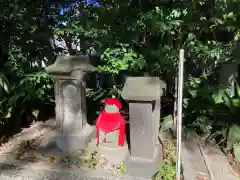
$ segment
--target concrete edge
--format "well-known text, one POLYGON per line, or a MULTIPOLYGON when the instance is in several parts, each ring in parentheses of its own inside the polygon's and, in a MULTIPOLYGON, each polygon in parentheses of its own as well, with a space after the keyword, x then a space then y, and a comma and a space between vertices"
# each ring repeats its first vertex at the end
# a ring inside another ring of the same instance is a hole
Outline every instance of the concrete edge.
POLYGON ((216 180, 215 175, 214 175, 212 170, 209 164, 209 161, 204 151, 202 146, 198 143, 199 148, 202 155, 203 156, 205 165, 210 176, 210 179, 212 180, 216 180))

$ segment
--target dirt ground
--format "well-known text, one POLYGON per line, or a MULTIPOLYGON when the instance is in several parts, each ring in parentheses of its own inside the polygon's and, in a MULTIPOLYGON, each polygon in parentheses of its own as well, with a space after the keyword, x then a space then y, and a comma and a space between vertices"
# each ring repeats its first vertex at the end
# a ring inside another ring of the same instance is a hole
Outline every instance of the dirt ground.
MULTIPOLYGON (((37 152, 39 147, 46 139, 50 137, 52 132, 54 132, 55 128, 55 121, 54 119, 50 119, 44 122, 38 121, 33 124, 28 128, 24 128, 21 132, 9 138, 7 142, 0 145, 0 156, 3 155, 8 155, 13 156, 18 160, 22 160, 27 159, 28 161, 35 160, 36 160, 36 153, 31 155, 31 152, 37 152)), ((229 155, 226 159, 227 159, 233 170, 233 173, 235 178, 240 177, 240 165, 236 163, 236 162, 233 157, 234 156, 229 155)), ((46 156, 39 159, 37 160, 42 161, 44 161, 44 163, 53 163, 55 157, 51 156, 46 156)), ((197 179, 202 180, 206 180, 210 178, 207 176, 198 174, 198 175, 197 179)), ((185 156, 186 157, 190 157, 190 155, 193 151, 191 147, 189 151, 185 156)), ((206 170, 203 168, 202 172, 204 172, 204 174, 208 174, 206 170)), ((199 167, 199 164, 200 160, 196 160, 196 165, 197 163, 199 167)), ((207 153, 210 159, 212 153, 207 153)), ((211 164, 213 165, 211 166, 216 166, 217 161, 215 164, 211 164)), ((190 173, 190 166, 187 171, 190 173)), ((199 168, 198 166, 198 171, 195 171, 199 173, 199 168)), ((211 169, 218 169, 215 167, 211 169)), ((195 154, 193 157, 197 157, 195 154)), ((199 156, 200 158, 200 154, 198 152, 199 156)), ((194 170, 196 168, 193 168, 193 172, 194 170)), ((223 163, 219 163, 217 164, 221 164, 223 163)), ((220 173, 216 173, 214 174, 218 174, 220 173)), ((101 161, 103 162, 102 158, 101 161)), ((195 174, 194 171, 193 174, 195 174)), ((216 158, 219 159, 221 158, 216 158)))
POLYGON ((57 134, 57 131, 55 131, 56 124, 54 119, 50 119, 44 122, 37 122, 33 124, 28 128, 24 129, 19 133, 10 138, 8 142, 5 143, 0 146, 0 158, 2 154, 6 159, 15 161, 21 164, 27 164, 29 165, 37 163, 43 163, 47 164, 56 165, 60 167, 71 168, 79 168, 83 170, 89 169, 101 169, 117 174, 121 173, 118 165, 110 164, 106 157, 101 154, 97 152, 93 152, 91 148, 84 150, 77 150, 69 154, 60 151, 56 146, 54 138, 57 134))

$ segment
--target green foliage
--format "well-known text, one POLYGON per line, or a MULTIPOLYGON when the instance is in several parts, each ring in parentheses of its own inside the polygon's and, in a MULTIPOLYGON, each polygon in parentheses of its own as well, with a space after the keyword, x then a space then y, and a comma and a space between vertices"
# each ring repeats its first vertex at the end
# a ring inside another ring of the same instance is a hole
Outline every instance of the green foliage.
POLYGON ((97 166, 98 159, 97 161, 96 156, 98 152, 95 151, 94 150, 86 160, 85 162, 89 168, 95 168, 96 164, 97 166))
MULTIPOLYGON (((102 112, 103 108, 103 103, 105 99, 110 98, 113 96, 119 99, 121 99, 121 95, 120 95, 122 87, 120 86, 116 86, 116 88, 102 89, 103 88, 92 89, 88 89, 86 94, 87 98, 87 102, 88 108, 90 108, 94 113, 95 111, 97 116, 102 112)), ((123 104, 123 108, 121 111, 124 116, 125 120, 128 121, 129 119, 129 115, 126 111, 126 108, 123 104)), ((93 114, 91 111, 91 115, 93 114)))
POLYGON ((166 131, 170 129, 172 129, 173 123, 173 117, 171 114, 166 116, 163 118, 163 121, 161 127, 161 131, 166 131))
POLYGON ((103 65, 100 65, 99 68, 101 71, 114 74, 119 74, 120 71, 127 71, 125 70, 132 71, 136 71, 140 70, 144 67, 145 63, 144 57, 141 55, 140 55, 133 51, 133 49, 127 44, 115 44, 119 47, 113 48, 107 48, 104 52, 101 58, 102 62, 103 65))
POLYGON ((176 148, 174 143, 168 140, 167 139, 164 143, 164 156, 163 163, 161 168, 153 177, 154 180, 162 179, 163 180, 174 180, 176 177, 176 148))
POLYGON ((28 3, 16 0, 12 1, 5 0, 0 2, 1 30, 0 36, 1 40, 0 48, 1 64, 0 87, 0 102, 1 106, 0 111, 0 125, 1 131, 0 135, 10 132, 14 126, 16 124, 28 122, 32 117, 37 118, 39 112, 39 108, 46 104, 53 104, 53 85, 52 78, 43 71, 42 70, 42 63, 48 64, 52 62, 54 53, 50 40, 52 36, 52 29, 53 25, 50 17, 55 13, 56 9, 52 8, 54 4, 48 4, 42 1, 28 1, 28 3), (8 129, 6 125, 11 128, 8 129))
POLYGON ((235 158, 238 163, 240 163, 240 145, 239 144, 235 144, 234 147, 234 152, 233 150, 235 158))
POLYGON ((103 101, 107 98, 113 97, 112 96, 113 94, 116 98, 120 98, 120 95, 122 87, 120 86, 116 86, 116 88, 103 89, 101 88, 92 89, 88 89, 86 94, 88 98, 92 101, 96 103, 101 102, 99 103, 103 103, 103 101))
POLYGON ((160 171, 161 176, 163 179, 164 180, 174 180, 176 175, 176 167, 173 165, 168 163, 164 163, 162 169, 160 171))
POLYGON ((240 134, 239 136, 240 131, 240 127, 238 125, 234 125, 229 128, 229 129, 227 141, 227 149, 232 149, 234 145, 235 144, 236 144, 240 143, 240 134))
POLYGON ((0 116, 1 120, 6 119, 13 118, 17 116, 27 112, 31 115, 37 116, 40 111, 35 108, 39 108, 39 105, 44 104, 53 103, 53 89, 52 84, 53 86, 52 80, 50 76, 44 72, 39 72, 35 73, 27 74, 23 77, 22 77, 19 84, 15 84, 8 81, 7 78, 2 75, 1 91, 0 104, 1 102, 0 116))
POLYGON ((34 101, 41 101, 41 103, 48 103, 53 102, 52 89, 53 91, 53 82, 51 76, 45 72, 37 72, 35 73, 27 74, 21 79, 20 84, 18 87, 19 89, 19 91, 27 90, 28 89, 30 90, 29 93, 26 92, 27 95, 24 100, 29 101, 29 100, 34 101))
MULTIPOLYGON (((185 118, 186 127, 188 131, 192 129, 198 133, 203 134, 207 136, 207 140, 211 140, 212 138, 216 138, 219 142, 219 144, 228 150, 232 150, 234 145, 240 143, 239 132, 239 121, 240 99, 239 92, 232 96, 229 89, 224 89, 217 87, 203 86, 203 83, 197 79, 189 81, 190 86, 187 86, 192 89, 188 91, 190 97, 185 100, 186 113, 185 118), (202 87, 206 87, 203 89, 202 87)), ((238 92, 240 87, 236 81, 236 87, 235 91, 238 92)))
POLYGON ((122 174, 126 173, 127 169, 126 171, 126 168, 123 163, 120 163, 117 167, 118 170, 120 175, 124 175, 122 174))

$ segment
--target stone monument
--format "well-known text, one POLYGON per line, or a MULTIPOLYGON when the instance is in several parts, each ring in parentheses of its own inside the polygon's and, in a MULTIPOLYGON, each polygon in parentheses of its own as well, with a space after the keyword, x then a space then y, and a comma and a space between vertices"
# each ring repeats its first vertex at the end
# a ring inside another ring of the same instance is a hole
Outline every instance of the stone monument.
POLYGON ((130 124, 130 157, 125 163, 126 168, 129 174, 135 176, 143 176, 150 177, 154 175, 159 169, 162 158, 162 146, 158 138, 159 129, 160 113, 160 100, 163 93, 163 88, 167 88, 166 87, 165 83, 161 81, 158 77, 127 77, 122 93, 122 96, 124 100, 128 101, 129 105, 129 109, 130 115, 129 114, 130 124))
POLYGON ((82 149, 86 148, 89 141, 94 137, 96 132, 94 127, 90 126, 87 122, 86 97, 85 93, 86 89, 85 77, 88 72, 93 70, 93 66, 90 66, 88 56, 58 56, 54 64, 46 68, 47 72, 53 75, 54 80, 55 100, 56 108, 55 106, 56 116, 56 123, 58 135, 56 138, 56 143, 59 149, 65 152, 69 152, 78 149, 82 149))

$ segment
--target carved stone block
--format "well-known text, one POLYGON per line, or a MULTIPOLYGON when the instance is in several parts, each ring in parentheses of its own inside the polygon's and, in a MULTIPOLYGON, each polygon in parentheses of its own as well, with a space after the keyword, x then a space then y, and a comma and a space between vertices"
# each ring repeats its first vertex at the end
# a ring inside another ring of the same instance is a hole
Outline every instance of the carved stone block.
POLYGON ((129 77, 126 81, 123 89, 122 94, 123 99, 128 101, 129 105, 129 113, 130 125, 130 158, 124 163, 127 167, 129 174, 139 176, 152 176, 159 168, 160 163, 162 158, 162 148, 159 142, 158 137, 159 130, 160 112, 160 100, 163 93, 163 89, 166 88, 165 82, 160 81, 158 77, 129 77))

